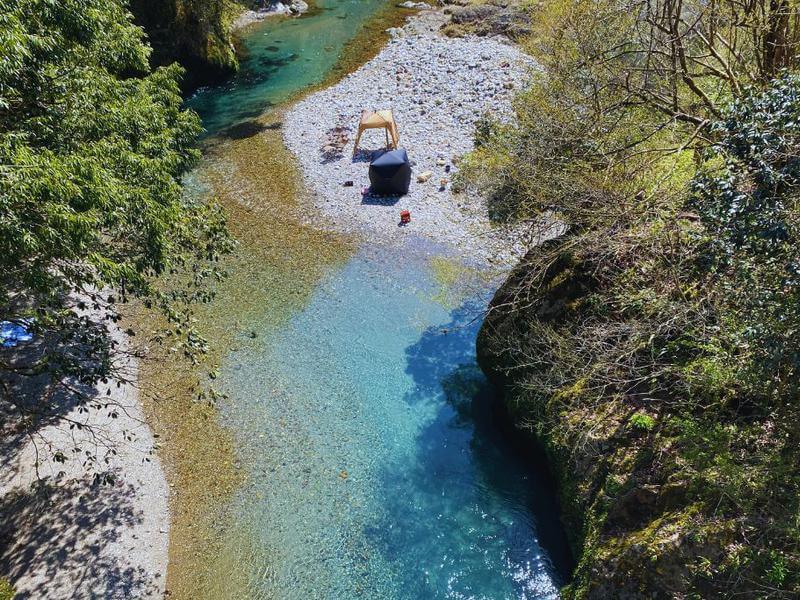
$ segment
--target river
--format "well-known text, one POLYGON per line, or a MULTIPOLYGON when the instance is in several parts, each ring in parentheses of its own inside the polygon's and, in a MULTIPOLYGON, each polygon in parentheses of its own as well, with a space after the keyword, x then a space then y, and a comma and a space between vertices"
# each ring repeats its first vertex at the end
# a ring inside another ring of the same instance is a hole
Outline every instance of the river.
MULTIPOLYGON (((279 285, 267 266, 256 281, 246 277, 256 296, 233 347, 221 357, 216 381, 228 397, 220 403, 221 420, 234 434, 239 460, 247 474, 230 507, 237 539, 248 543, 226 544, 227 567, 244 581, 248 597, 289 599, 556 598, 568 559, 552 487, 540 464, 518 455, 495 424, 491 408, 494 393, 475 362, 475 341, 482 313, 499 280, 454 257, 448 250, 419 239, 400 248, 356 241, 335 260, 320 260, 314 267, 313 286, 297 273, 305 288, 299 301, 288 273, 279 285)), ((268 21, 246 30, 241 73, 227 85, 198 92, 189 102, 200 114, 210 135, 240 127, 326 78, 344 44, 385 4, 377 0, 318 0, 316 9, 304 18, 268 21)), ((301 252, 308 261, 309 244, 290 244, 277 250, 289 264, 301 252)), ((236 310, 235 305, 223 303, 217 311, 236 310)))

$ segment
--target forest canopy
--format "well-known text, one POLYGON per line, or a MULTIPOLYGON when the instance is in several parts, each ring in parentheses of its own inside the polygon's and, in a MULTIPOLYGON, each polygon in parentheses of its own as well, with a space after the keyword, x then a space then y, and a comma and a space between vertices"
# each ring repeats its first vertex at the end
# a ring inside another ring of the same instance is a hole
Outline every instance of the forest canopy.
POLYGON ((115 0, 0 0, 0 177, 0 320, 31 330, 35 341, 23 350, 4 349, 0 355, 0 402, 25 423, 57 418, 70 402, 88 403, 92 386, 115 376, 109 327, 117 320, 117 306, 136 298, 163 311, 171 325, 171 342, 188 356, 203 350, 204 344, 191 327, 191 303, 209 299, 205 282, 221 276, 214 262, 229 246, 224 220, 218 206, 184 195, 180 178, 198 157, 195 142, 201 128, 197 115, 183 109, 179 86, 182 68, 174 66, 149 71, 149 48, 123 2, 115 0), (41 381, 48 392, 36 403, 19 392, 31 380, 41 381), (156 280, 165 272, 181 283, 168 288, 156 280))

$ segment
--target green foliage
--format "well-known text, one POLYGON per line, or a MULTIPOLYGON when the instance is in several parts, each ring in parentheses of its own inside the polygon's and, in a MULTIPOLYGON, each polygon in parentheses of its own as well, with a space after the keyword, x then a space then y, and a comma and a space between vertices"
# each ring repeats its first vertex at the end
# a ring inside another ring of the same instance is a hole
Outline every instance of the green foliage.
POLYGON ((703 218, 707 239, 706 266, 723 294, 720 298, 729 314, 742 316, 726 320, 730 345, 749 349, 745 362, 740 362, 737 371, 750 396, 761 397, 771 406, 776 389, 795 397, 796 389, 791 381, 800 366, 800 336, 800 266, 796 246, 800 229, 797 186, 800 181, 800 167, 796 158, 800 144, 800 76, 784 76, 764 91, 753 90, 734 104, 714 128, 719 141, 707 151, 708 160, 724 165, 701 173, 694 182, 692 206, 703 218))
POLYGON ((543 67, 531 86, 516 100, 516 124, 480 122, 476 152, 466 160, 459 185, 475 185, 488 195, 490 216, 498 220, 527 218, 555 212, 572 227, 593 228, 629 215, 631 201, 661 202, 666 194, 682 195, 694 172, 694 149, 706 146, 708 123, 721 118, 723 107, 743 94, 749 84, 762 85, 776 74, 776 67, 795 64, 797 39, 800 35, 797 4, 759 0, 746 7, 732 0, 711 3, 689 0, 679 3, 661 0, 646 3, 611 0, 560 0, 540 4, 531 10, 532 32, 525 45, 543 67))
POLYGON ((8 579, 4 577, 0 577, 0 600, 13 600, 16 593, 15 589, 8 580, 8 579))
POLYGON ((654 418, 648 415, 641 413, 634 413, 629 419, 629 423, 634 429, 648 432, 653 430, 656 426, 656 422, 654 418))
MULTIPOLYGON (((689 160, 682 139, 692 139, 693 127, 671 132, 679 153, 658 155, 652 138, 637 144, 650 158, 601 161, 625 137, 611 128, 584 123, 580 109, 565 117, 564 107, 547 108, 547 99, 554 99, 552 80, 537 83, 531 93, 520 98, 522 117, 518 126, 483 127, 479 149, 470 159, 476 172, 485 156, 504 182, 504 197, 515 195, 510 217, 552 211, 570 227, 564 236, 532 250, 496 301, 504 309, 490 313, 479 343, 512 385, 512 402, 522 422, 530 421, 569 479, 566 514, 581 516, 570 530, 582 532, 576 542, 582 550, 574 584, 565 592, 569 598, 642 597, 725 597, 732 589, 748 597, 789 598, 800 594, 800 377, 798 358, 800 322, 798 288, 800 196, 799 77, 785 74, 765 87, 746 89, 712 122, 689 160), (535 124, 532 117, 542 108, 542 119, 535 124), (580 141, 576 127, 590 138, 580 141), (558 139, 540 141, 547 132, 558 139)), ((623 128, 649 122, 638 106, 623 128)))
MULTIPOLYGON (((190 356, 204 349, 204 342, 192 328, 190 304, 211 298, 205 284, 222 276, 213 263, 230 246, 220 208, 183 194, 180 178, 199 156, 193 144, 201 128, 197 116, 183 109, 178 83, 182 71, 177 65, 148 72, 149 49, 121 2, 112 0, 99 4, 91 0, 0 0, 0 154, 0 319, 16 321, 32 318, 37 339, 44 342, 33 355, 0 358, 0 377, 14 385, 23 376, 46 375, 70 395, 85 400, 74 381, 90 386, 115 374, 110 352, 113 346, 105 327, 83 311, 92 307, 116 322, 116 305, 137 298, 164 311, 173 327, 171 334, 175 347, 190 356), (174 284, 155 283, 161 274, 170 274, 174 284)), ((6 392, 2 400, 14 402, 14 395, 6 392)))

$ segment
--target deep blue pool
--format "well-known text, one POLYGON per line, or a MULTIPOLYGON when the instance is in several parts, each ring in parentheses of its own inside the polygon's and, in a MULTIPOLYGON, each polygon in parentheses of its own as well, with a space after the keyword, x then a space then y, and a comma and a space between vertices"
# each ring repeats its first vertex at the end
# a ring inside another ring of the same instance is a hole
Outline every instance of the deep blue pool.
POLYGON ((542 530, 549 539, 550 550, 562 556, 555 505, 545 476, 515 454, 497 428, 490 410, 493 392, 476 365, 474 343, 490 288, 479 275, 465 273, 454 286, 438 282, 428 254, 372 247, 358 252, 346 265, 323 279, 308 306, 280 331, 227 357, 221 376, 230 401, 225 418, 238 434, 243 461, 252 474, 234 509, 247 535, 258 541, 249 569, 254 598, 556 598, 559 570, 539 543, 542 530))

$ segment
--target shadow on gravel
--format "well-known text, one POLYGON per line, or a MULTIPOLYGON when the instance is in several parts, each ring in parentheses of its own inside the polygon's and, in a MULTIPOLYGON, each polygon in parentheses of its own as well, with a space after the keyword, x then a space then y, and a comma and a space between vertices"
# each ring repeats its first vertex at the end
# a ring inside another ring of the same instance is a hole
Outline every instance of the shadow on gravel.
POLYGON ((373 195, 369 192, 362 195, 362 199, 361 204, 366 205, 391 206, 396 205, 402 196, 397 195, 391 196, 383 196, 373 195))
POLYGON ((45 482, 26 490, 14 490, 0 499, 0 571, 13 582, 23 576, 31 583, 28 588, 17 593, 14 600, 33 600, 43 598, 144 598, 157 593, 158 587, 153 575, 109 557, 102 550, 119 539, 117 531, 142 520, 133 507, 132 499, 135 491, 131 485, 95 486, 84 480, 74 480, 57 486, 45 482), (70 580, 64 577, 64 573, 70 573, 70 580))
MULTIPOLYGON (((36 335, 33 340, 14 347, 0 347, 0 441, 0 455, 5 459, 0 474, 0 490, 9 485, 20 472, 15 462, 8 459, 42 430, 57 423, 76 406, 82 397, 88 398, 94 395, 93 388, 49 370, 34 367, 47 359, 48 364, 82 365, 93 369, 97 362, 83 355, 79 346, 72 338, 59 339, 55 334, 36 335)), ((93 323, 90 328, 85 329, 86 336, 93 336, 100 342, 102 349, 97 355, 104 354, 110 349, 106 329, 93 323)), ((50 460, 51 456, 42 454, 41 461, 50 460)))
MULTIPOLYGON (((104 324, 87 321, 70 335, 48 332, 35 336, 33 341, 0 350, 0 414, 0 455, 3 459, 0 475, 0 573, 14 583, 21 582, 14 600, 33 600, 54 598, 87 599, 94 598, 119 599, 156 597, 160 589, 154 575, 134 565, 143 540, 124 540, 131 546, 121 551, 109 551, 111 544, 122 543, 121 534, 143 519, 134 502, 136 489, 128 482, 109 485, 96 484, 95 471, 81 467, 90 454, 97 457, 99 467, 104 470, 103 453, 109 443, 107 436, 118 434, 103 425, 94 428, 95 436, 82 427, 72 428, 76 421, 69 415, 79 406, 104 414, 115 401, 103 397, 102 408, 97 408, 97 390, 86 381, 63 374, 79 364, 87 372, 103 373, 101 359, 112 365, 125 358, 110 355, 114 343, 104 324), (70 456, 63 466, 64 471, 78 472, 72 477, 46 477, 58 469, 55 457, 62 451, 70 456), (38 462, 43 478, 37 481, 33 470, 38 462), (80 342, 90 339, 93 343, 88 346, 80 342)), ((124 366, 108 374, 109 381, 124 373, 124 366)))

